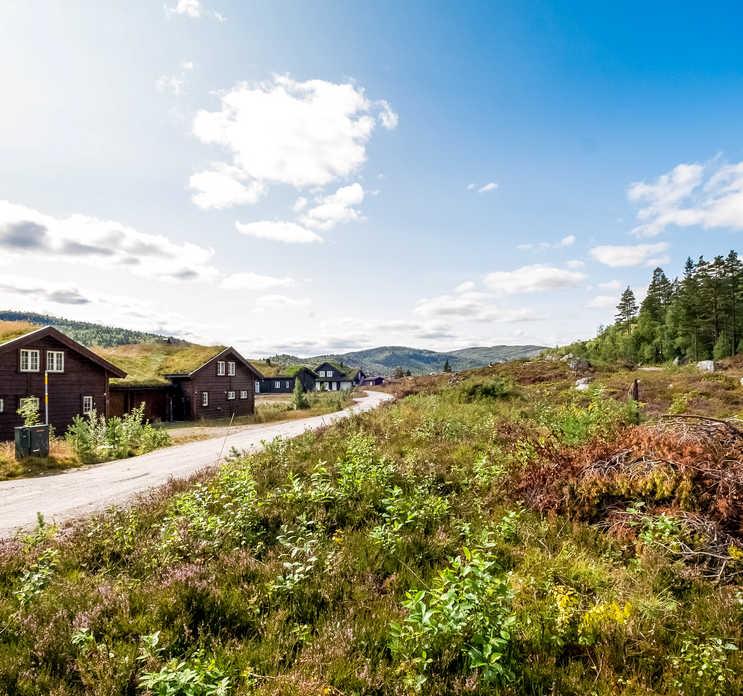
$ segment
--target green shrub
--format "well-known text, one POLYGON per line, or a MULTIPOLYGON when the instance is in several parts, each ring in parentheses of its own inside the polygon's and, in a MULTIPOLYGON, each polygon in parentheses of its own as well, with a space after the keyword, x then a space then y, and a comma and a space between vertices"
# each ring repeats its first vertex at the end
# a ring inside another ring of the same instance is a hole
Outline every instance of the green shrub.
POLYGON ((511 395, 514 390, 513 383, 507 380, 500 378, 496 378, 465 385, 461 389, 462 397, 465 402, 470 402, 478 400, 488 400, 499 399, 511 395))

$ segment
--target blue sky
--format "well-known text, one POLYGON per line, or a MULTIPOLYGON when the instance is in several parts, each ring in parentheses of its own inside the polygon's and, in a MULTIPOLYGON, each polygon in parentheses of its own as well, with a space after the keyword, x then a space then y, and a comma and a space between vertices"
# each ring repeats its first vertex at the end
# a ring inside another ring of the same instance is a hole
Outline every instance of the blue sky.
POLYGON ((619 290, 629 284, 641 295, 656 262, 675 275, 688 255, 712 256, 736 248, 743 223, 743 63, 738 32, 743 12, 736 4, 629 4, 597 8, 596 3, 370 3, 230 2, 224 0, 106 3, 9 1, 0 11, 0 305, 238 344, 247 354, 324 352, 395 343, 439 349, 498 343, 558 343, 590 335, 611 317, 619 290))

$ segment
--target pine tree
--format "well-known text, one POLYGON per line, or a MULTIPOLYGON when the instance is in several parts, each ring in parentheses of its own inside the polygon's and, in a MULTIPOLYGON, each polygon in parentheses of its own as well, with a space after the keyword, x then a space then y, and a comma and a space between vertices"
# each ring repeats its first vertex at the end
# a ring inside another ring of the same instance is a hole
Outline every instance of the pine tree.
POLYGON ((443 368, 443 372, 448 373, 452 372, 452 369, 448 359, 446 359, 443 368))
POLYGON ((616 320, 618 324, 629 332, 631 328, 631 323, 637 315, 638 309, 636 299, 634 294, 629 286, 623 293, 617 306, 616 320))

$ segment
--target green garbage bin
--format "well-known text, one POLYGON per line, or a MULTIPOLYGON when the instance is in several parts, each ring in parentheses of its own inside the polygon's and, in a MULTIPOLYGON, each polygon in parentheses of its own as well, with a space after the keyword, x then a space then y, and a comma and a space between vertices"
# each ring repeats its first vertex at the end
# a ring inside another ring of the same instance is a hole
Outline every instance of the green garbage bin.
POLYGON ((18 461, 32 456, 46 458, 49 454, 49 441, 50 429, 49 425, 38 425, 34 426, 23 426, 15 428, 15 456, 18 461))

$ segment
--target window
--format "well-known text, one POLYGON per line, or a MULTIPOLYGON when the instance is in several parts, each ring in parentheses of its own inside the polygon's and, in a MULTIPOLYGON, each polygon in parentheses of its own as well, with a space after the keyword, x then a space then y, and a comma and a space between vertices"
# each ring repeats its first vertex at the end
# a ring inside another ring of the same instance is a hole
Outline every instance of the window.
POLYGON ((287 380, 285 383, 285 388, 289 389, 290 387, 290 381, 287 380))
POLYGON ((260 382, 261 381, 257 380, 255 382, 255 391, 256 393, 260 393, 260 382))
POLYGON ((87 395, 83 397, 83 404, 82 411, 83 409, 83 414, 87 414, 94 411, 94 403, 93 396, 87 395))
POLYGON ((4 399, 0 398, 0 413, 4 413, 4 399))
POLYGON ((236 392, 234 391, 227 391, 227 400, 234 400, 235 398, 236 392))
POLYGON ((228 375, 231 376, 235 376, 236 374, 236 363, 233 361, 229 361, 228 364, 228 375))
POLYGON ((223 376, 226 374, 225 369, 225 361, 218 361, 217 364, 217 375, 219 376, 223 376))
POLYGON ((59 373, 64 372, 64 351, 47 351, 46 356, 46 370, 49 372, 54 372, 59 373))
POLYGON ((21 349, 20 354, 20 372, 39 372, 40 354, 40 350, 21 349))
POLYGON ((19 407, 22 408, 29 402, 38 412, 39 406, 39 402, 40 404, 39 398, 31 396, 32 397, 24 397, 19 400, 19 407))
POLYGON ((248 398, 248 391, 246 390, 241 390, 240 393, 240 399, 243 400, 248 398))
POLYGON ((205 391, 206 392, 202 392, 202 406, 206 408, 209 404, 209 393, 205 391))
POLYGON ((325 377, 325 371, 322 370, 318 372, 318 373, 320 377, 325 377))
POLYGON ((275 381, 275 387, 276 389, 280 389, 281 387, 281 382, 279 381, 275 381))

